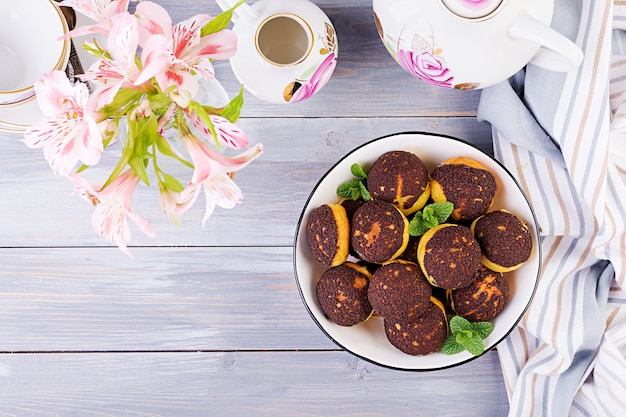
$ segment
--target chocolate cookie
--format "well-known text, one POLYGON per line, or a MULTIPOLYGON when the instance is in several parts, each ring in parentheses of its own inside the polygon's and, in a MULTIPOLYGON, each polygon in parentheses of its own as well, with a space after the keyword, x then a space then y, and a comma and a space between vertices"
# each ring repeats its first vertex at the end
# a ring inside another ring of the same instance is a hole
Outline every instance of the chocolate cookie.
POLYGON ((448 297, 452 308, 456 314, 465 318, 470 321, 490 321, 500 314, 508 302, 510 295, 510 291, 508 283, 503 274, 491 270, 484 267, 480 273, 472 283, 465 287, 453 290, 448 290, 448 297))
POLYGON ((349 253, 349 245, 350 225, 344 207, 338 204, 324 204, 311 211, 306 226, 306 235, 307 243, 314 257, 323 265, 327 267, 339 265, 346 261, 349 253))
POLYGON ((467 221, 472 220, 486 213, 493 203, 497 188, 496 180, 493 174, 486 169, 483 165, 476 161, 466 157, 456 157, 447 160, 433 170, 431 174, 431 197, 436 202, 444 202, 448 201, 454 203, 454 209, 451 215, 452 219, 459 221, 467 221))
POLYGON ((322 275, 316 286, 316 294, 321 309, 329 320, 341 326, 352 326, 362 322, 369 318, 372 313, 372 307, 367 296, 371 275, 364 266, 359 266, 351 262, 345 262, 344 264, 327 269, 322 275))
POLYGON ((527 225, 520 218, 505 210, 491 211, 477 219, 471 224, 471 229, 476 239, 479 243, 483 254, 482 261, 485 266, 497 272, 509 272, 521 267, 530 257, 532 249, 532 237, 527 225))
POLYGON ((431 287, 417 264, 404 261, 396 260, 385 264, 379 268, 373 273, 368 292, 368 299, 377 315, 395 322, 405 322, 410 321, 420 316, 428 309, 432 292, 431 287))
POLYGON ((447 289, 461 288, 470 284, 481 270, 481 252, 480 247, 469 228, 459 225, 446 223, 429 230, 422 236, 418 248, 418 262, 426 277, 432 285, 447 289))
POLYGON ((413 153, 405 151, 391 151, 383 154, 374 161, 368 174, 367 183, 368 190, 373 198, 391 203, 397 207, 406 215, 412 214, 422 208, 430 197, 430 187, 428 171, 421 159, 413 153))
POLYGON ((412 321, 406 323, 385 319, 384 324, 385 333, 389 342, 395 347, 406 354, 413 355, 423 355, 435 352, 440 351, 442 346, 448 335, 448 326, 444 308, 440 301, 432 297, 428 308, 420 317, 412 321))
POLYGON ((409 238, 408 229, 408 220, 398 208, 389 203, 378 200, 370 200, 357 209, 352 219, 351 226, 351 238, 350 242, 353 248, 362 260, 373 263, 382 263, 394 259, 404 251, 408 243, 409 238))

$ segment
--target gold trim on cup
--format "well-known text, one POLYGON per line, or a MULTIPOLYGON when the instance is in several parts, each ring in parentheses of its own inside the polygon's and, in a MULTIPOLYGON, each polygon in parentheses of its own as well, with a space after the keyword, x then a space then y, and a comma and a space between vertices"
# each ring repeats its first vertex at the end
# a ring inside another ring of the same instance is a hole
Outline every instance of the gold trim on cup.
POLYGON ((255 47, 258 54, 267 62, 274 66, 283 68, 298 65, 307 59, 310 55, 315 41, 314 32, 308 22, 296 14, 288 13, 275 13, 265 18, 258 26, 255 32, 255 47), (259 35, 259 31, 268 21, 278 17, 286 17, 292 19, 302 26, 304 30, 308 29, 308 33, 310 36, 310 43, 307 51, 300 59, 292 63, 286 64, 279 64, 267 58, 260 49, 258 41, 259 35))

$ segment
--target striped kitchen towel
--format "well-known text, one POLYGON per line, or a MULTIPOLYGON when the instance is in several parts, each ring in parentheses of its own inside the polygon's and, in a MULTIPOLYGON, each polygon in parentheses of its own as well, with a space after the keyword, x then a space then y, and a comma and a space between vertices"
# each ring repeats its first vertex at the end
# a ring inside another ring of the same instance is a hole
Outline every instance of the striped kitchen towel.
POLYGON ((517 178, 529 198, 539 222, 543 260, 540 282, 533 302, 517 328, 497 347, 510 404, 509 416, 626 416, 626 0, 556 0, 553 27, 577 43, 586 55, 579 69, 564 74, 547 71, 531 65, 507 82, 482 90, 478 118, 492 123, 494 154, 517 178))

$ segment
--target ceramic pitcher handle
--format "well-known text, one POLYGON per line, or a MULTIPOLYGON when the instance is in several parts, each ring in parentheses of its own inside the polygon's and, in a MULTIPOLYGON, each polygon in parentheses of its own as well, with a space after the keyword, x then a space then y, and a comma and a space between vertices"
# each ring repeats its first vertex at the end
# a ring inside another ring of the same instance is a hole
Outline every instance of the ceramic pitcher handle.
POLYGON ((245 2, 237 6, 239 0, 216 0, 217 3, 222 10, 226 11, 236 6, 236 8, 233 13, 233 22, 237 22, 239 20, 245 20, 249 22, 252 22, 257 19, 258 15, 249 5, 245 3, 245 2))
POLYGON ((524 13, 518 17, 509 30, 510 35, 515 38, 529 40, 537 43, 542 46, 537 53, 531 60, 530 63, 546 69, 561 72, 566 72, 577 68, 581 63, 583 59, 583 54, 579 47, 566 37, 528 15, 524 13))

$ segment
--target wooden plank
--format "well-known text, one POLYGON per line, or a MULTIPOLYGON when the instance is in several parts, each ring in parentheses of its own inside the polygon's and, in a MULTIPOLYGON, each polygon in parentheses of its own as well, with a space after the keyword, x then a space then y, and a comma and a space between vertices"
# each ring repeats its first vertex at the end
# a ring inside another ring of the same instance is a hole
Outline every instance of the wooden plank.
MULTIPOLYGON (((470 141, 486 151, 491 150, 489 125, 470 118, 351 118, 276 119, 252 118, 241 120, 241 127, 249 133, 251 142, 264 142, 265 153, 235 177, 245 195, 243 203, 232 210, 217 209, 204 230, 200 225, 204 210, 202 198, 184 218, 181 228, 173 227, 159 208, 157 187, 140 187, 133 200, 133 208, 137 213, 151 221, 158 234, 154 239, 143 236, 134 226, 132 245, 227 245, 289 246, 304 203, 319 178, 337 161, 356 146, 381 136, 404 131, 421 131, 450 135, 470 141)), ((16 136, 0 135, 4 149, 0 156, 0 189, 4 190, 0 203, 0 247, 106 245, 105 241, 93 233, 90 219, 92 207, 77 196, 72 196, 73 188, 70 182, 52 173, 44 159, 41 151, 28 149, 16 136)), ((101 163, 86 174, 102 182, 113 166, 113 158, 107 154, 111 161, 101 163)), ((187 179, 191 173, 177 166, 173 172, 187 179)))
POLYGON ((298 293, 293 273, 291 248, 236 248, 135 248, 133 260, 114 248, 97 248, 3 249, 0 253, 0 281, 2 285, 0 296, 0 352, 27 351, 196 350, 336 349, 336 345, 329 341, 310 318, 298 293))
POLYGON ((0 355, 0 378, 3 388, 0 392, 0 416, 72 416, 91 417, 114 416, 174 416, 337 417, 360 416, 366 417, 467 416, 497 417, 505 415, 508 406, 496 354, 491 353, 462 367, 427 373, 413 373, 389 370, 368 363, 341 352, 192 352, 188 353, 132 353, 0 355))

